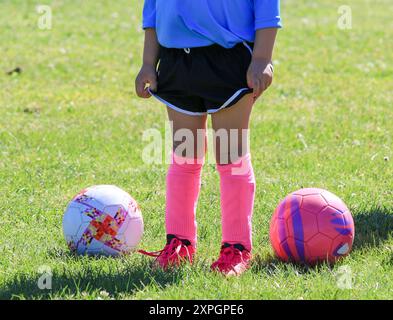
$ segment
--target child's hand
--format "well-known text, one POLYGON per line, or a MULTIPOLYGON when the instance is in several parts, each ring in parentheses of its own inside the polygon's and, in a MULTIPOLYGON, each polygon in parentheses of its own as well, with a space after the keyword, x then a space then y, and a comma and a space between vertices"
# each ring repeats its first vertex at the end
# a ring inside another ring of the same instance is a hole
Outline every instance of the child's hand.
POLYGON ((142 98, 148 98, 152 95, 148 92, 148 87, 153 92, 157 90, 157 76, 155 67, 152 65, 146 65, 144 64, 141 69, 135 81, 135 86, 137 95, 142 98))
POLYGON ((271 84, 273 79, 273 67, 271 61, 269 60, 258 58, 253 58, 247 72, 247 81, 249 88, 253 88, 253 96, 255 101, 271 84))

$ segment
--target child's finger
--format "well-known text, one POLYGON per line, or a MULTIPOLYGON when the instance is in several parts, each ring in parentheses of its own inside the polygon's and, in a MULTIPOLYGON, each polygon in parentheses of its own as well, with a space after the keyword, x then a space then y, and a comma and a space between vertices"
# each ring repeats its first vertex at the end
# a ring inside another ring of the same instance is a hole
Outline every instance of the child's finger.
POLYGON ((142 98, 148 98, 151 96, 147 89, 147 84, 149 84, 149 81, 145 80, 144 81, 139 80, 136 84, 136 91, 138 96, 142 98))
POLYGON ((273 78, 270 76, 265 75, 264 77, 265 83, 266 90, 272 83, 273 78))
POLYGON ((147 79, 144 83, 143 96, 143 98, 147 98, 151 97, 150 91, 151 89, 151 82, 148 80, 147 79))
POLYGON ((262 85, 260 79, 256 77, 254 77, 253 80, 253 93, 254 99, 256 99, 260 96, 262 92, 261 85, 262 85))
POLYGON ((252 76, 251 78, 249 71, 247 74, 247 84, 249 88, 253 89, 253 83, 252 76))
POLYGON ((143 91, 143 96, 141 97, 145 98, 149 98, 151 95, 148 89, 150 88, 147 86, 146 86, 143 91))
POLYGON ((139 98, 140 97, 144 97, 144 91, 145 83, 139 79, 137 79, 135 83, 135 86, 136 92, 139 98))
POLYGON ((152 78, 152 80, 151 78, 149 82, 150 86, 151 87, 149 87, 152 92, 156 92, 157 90, 157 80, 154 78, 152 78))

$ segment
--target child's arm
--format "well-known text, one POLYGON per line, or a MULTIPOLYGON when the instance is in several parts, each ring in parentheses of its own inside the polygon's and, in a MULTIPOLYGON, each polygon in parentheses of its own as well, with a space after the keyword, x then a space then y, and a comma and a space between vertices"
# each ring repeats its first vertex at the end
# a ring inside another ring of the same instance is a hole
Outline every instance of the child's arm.
POLYGON ((253 89, 253 94, 255 100, 271 85, 273 78, 272 54, 276 36, 277 32, 277 28, 270 28, 268 29, 260 29, 256 31, 256 35, 255 40, 252 58, 252 60, 247 73, 247 78, 248 86, 253 89))
POLYGON ((148 86, 152 91, 156 91, 157 87, 157 80, 156 67, 158 62, 159 48, 156 32, 155 28, 149 28, 145 30, 144 50, 143 55, 143 64, 139 73, 135 81, 135 86, 137 95, 142 98, 148 98, 151 96, 147 90, 148 86))

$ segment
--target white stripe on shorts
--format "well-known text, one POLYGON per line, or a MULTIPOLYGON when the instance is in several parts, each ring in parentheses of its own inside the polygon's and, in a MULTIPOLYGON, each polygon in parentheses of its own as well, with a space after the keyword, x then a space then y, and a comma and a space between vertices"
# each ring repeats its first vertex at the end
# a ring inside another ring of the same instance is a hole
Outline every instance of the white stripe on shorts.
POLYGON ((216 109, 209 109, 206 111, 210 114, 217 112, 220 110, 225 108, 234 100, 244 91, 249 90, 249 88, 242 88, 234 93, 223 105, 216 109))

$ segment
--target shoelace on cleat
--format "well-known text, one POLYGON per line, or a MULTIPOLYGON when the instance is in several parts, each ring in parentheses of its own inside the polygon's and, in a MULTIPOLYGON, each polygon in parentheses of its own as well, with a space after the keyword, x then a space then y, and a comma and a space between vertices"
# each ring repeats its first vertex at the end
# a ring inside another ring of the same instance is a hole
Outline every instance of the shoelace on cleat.
POLYGON ((235 246, 224 244, 220 252, 220 256, 218 260, 214 263, 214 267, 219 267, 227 269, 232 269, 235 273, 236 271, 234 267, 234 260, 236 260, 238 264, 239 263, 244 262, 241 250, 235 246))
POLYGON ((176 238, 172 238, 172 239, 169 244, 166 245, 162 250, 150 252, 143 250, 138 250, 139 253, 149 256, 154 257, 157 259, 162 256, 166 258, 168 258, 174 254, 179 255, 180 249, 184 246, 187 251, 187 256, 191 261, 191 257, 189 251, 187 247, 180 239, 176 238))

